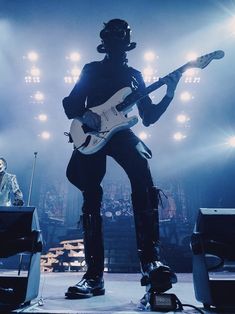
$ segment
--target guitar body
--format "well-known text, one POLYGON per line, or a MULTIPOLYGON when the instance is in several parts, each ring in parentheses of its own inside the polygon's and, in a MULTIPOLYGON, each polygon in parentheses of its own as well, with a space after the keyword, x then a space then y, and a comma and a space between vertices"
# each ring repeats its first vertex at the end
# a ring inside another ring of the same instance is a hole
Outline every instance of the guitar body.
POLYGON ((70 129, 70 134, 72 138, 73 142, 75 146, 81 153, 86 154, 92 154, 100 150, 107 142, 111 138, 113 134, 120 130, 129 128, 136 124, 138 120, 137 116, 126 117, 127 112, 131 110, 131 109, 124 111, 117 111, 116 106, 122 102, 132 91, 130 87, 125 87, 120 90, 113 95, 108 101, 101 105, 90 109, 94 112, 101 116, 101 128, 99 132, 93 131, 85 127, 76 117, 72 122, 70 129))

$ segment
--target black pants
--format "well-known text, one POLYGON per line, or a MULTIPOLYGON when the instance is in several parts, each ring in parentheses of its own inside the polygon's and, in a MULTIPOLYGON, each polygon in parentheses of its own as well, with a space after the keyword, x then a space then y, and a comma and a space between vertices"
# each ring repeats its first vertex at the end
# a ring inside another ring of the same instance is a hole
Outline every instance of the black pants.
POLYGON ((82 191, 84 199, 83 210, 83 223, 85 251, 86 261, 88 265, 88 272, 95 273, 102 273, 103 269, 103 258, 104 260, 102 233, 102 223, 100 215, 100 210, 103 193, 101 183, 106 171, 106 157, 111 156, 124 170, 127 174, 131 183, 132 193, 132 200, 135 219, 137 239, 137 245, 139 252, 141 262, 149 262, 158 259, 158 253, 156 248, 159 236, 158 233, 158 222, 157 201, 154 205, 153 183, 147 159, 139 152, 138 145, 140 141, 129 129, 116 133, 106 145, 97 153, 90 155, 85 155, 76 150, 74 150, 67 169, 67 176, 70 182, 82 191))

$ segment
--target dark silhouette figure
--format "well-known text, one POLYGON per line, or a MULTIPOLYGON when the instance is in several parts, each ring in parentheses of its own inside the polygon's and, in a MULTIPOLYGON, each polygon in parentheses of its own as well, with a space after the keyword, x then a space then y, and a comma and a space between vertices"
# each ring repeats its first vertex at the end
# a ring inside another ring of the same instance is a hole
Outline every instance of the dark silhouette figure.
MULTIPOLYGON (((102 230, 102 219, 100 212, 103 191, 101 185, 106 169, 106 156, 111 156, 126 172, 130 180, 132 191, 132 201, 135 221, 138 252, 143 276, 141 280, 141 285, 148 285, 162 292, 171 288, 171 283, 176 281, 176 277, 171 270, 160 262, 159 241, 159 224, 158 211, 159 189, 154 186, 147 159, 151 157, 151 152, 137 136, 129 128, 116 132, 103 148, 94 154, 86 155, 75 149, 67 168, 67 176, 70 182, 83 192, 84 201, 82 211, 83 230, 87 271, 80 282, 69 288, 66 294, 67 298, 78 298, 104 294, 103 272, 104 268, 104 252, 102 230)), ((80 78, 68 97, 64 98, 63 105, 68 119, 78 118, 85 125, 97 131, 100 129, 101 121, 100 116, 92 111, 92 108, 100 105, 107 101, 111 96, 123 87, 130 87, 137 92, 143 90, 145 86, 141 73, 127 64, 127 52, 135 48, 136 44, 130 41, 130 28, 125 20, 115 19, 105 23, 100 35, 102 42, 97 48, 99 53, 106 53, 102 61, 92 62, 84 66, 80 78)), ((175 89, 181 75, 177 70, 163 80, 167 87, 166 96, 156 105, 152 104, 151 99, 147 96, 137 103, 139 114, 145 126, 155 123, 165 111, 173 98, 175 89)))

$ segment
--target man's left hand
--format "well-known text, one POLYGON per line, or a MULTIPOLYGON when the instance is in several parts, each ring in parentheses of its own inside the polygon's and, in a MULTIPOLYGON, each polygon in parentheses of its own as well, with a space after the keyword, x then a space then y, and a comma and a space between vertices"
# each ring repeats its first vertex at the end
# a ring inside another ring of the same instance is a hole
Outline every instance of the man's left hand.
POLYGON ((174 96, 174 93, 177 85, 182 75, 181 71, 177 70, 176 70, 165 77, 160 79, 163 82, 167 85, 167 90, 166 95, 171 98, 175 97, 174 96))

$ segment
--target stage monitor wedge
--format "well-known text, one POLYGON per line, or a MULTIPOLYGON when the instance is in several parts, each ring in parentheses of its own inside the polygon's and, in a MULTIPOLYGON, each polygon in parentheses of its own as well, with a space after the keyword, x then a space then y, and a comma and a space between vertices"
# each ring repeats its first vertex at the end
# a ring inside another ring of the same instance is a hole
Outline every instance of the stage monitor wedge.
POLYGON ((235 309, 235 300, 234 296, 235 286, 235 208, 200 208, 194 230, 191 239, 191 246, 193 254, 193 276, 195 295, 197 300, 203 303, 205 308, 215 307, 221 309, 235 309))
POLYGON ((40 278, 40 260, 42 248, 42 239, 36 207, 4 207, 0 206, 0 258, 6 262, 1 264, 0 287, 0 310, 7 307, 11 308, 30 303, 38 294, 40 278), (16 275, 12 275, 7 266, 8 265, 7 260, 13 257, 19 262, 17 269, 16 275))

